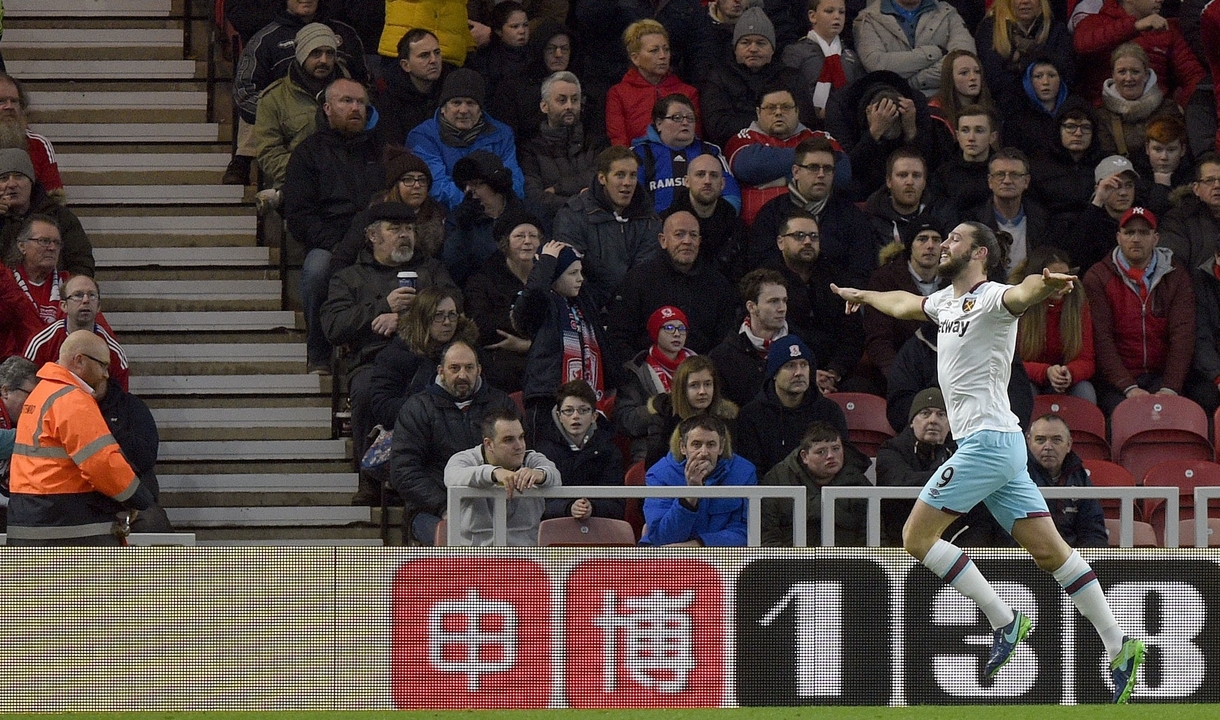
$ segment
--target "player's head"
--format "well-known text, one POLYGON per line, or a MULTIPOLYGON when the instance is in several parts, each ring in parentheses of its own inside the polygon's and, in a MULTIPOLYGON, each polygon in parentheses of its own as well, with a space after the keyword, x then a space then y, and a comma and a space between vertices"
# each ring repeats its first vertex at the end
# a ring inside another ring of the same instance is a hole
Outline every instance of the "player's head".
POLYGON ((953 280, 969 268, 980 270, 989 277, 1007 267, 1008 248, 1012 237, 1003 232, 1002 237, 980 222, 968 221, 960 224, 951 231, 942 246, 941 257, 938 273, 942 278, 953 280))

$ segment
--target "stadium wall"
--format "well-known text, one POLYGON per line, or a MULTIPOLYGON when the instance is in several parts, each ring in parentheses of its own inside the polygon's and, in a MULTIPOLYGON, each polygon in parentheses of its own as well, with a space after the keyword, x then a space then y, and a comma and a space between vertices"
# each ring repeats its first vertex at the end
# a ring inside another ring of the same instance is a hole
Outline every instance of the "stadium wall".
MULTIPOLYGON (((0 712, 434 708, 643 707, 766 705, 880 705, 982 703, 1101 703, 1110 693, 1101 643, 1052 578, 1017 551, 975 551, 975 561, 1006 599, 1033 618, 1036 630, 993 684, 977 679, 989 645, 989 627, 971 604, 897 549, 861 549, 681 551, 565 548, 497 550, 257 547, 4 550, 2 567, 0 712)), ((1086 550, 1121 624, 1150 645, 1135 702, 1218 702, 1220 690, 1220 550, 1086 550)))

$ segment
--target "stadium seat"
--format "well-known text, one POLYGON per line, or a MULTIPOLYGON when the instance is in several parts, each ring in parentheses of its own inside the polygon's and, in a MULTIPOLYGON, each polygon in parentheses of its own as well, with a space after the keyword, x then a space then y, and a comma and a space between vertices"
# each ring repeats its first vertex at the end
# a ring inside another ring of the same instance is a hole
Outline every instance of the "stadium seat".
POLYGON ((510 394, 510 397, 513 401, 519 413, 523 416, 525 415, 525 410, 522 391, 518 391, 510 394))
POLYGON ((1126 399, 1116 407, 1111 417, 1111 445, 1113 458, 1130 471, 1133 476, 1141 478, 1157 463, 1170 459, 1211 460, 1214 456, 1214 450, 1209 439, 1208 421, 1205 413, 1200 406, 1188 398, 1166 395, 1148 395, 1126 399))
POLYGON ((825 396, 838 404, 846 417, 850 442, 859 450, 870 457, 876 457, 881 444, 896 435, 887 420, 887 407, 885 398, 866 393, 841 392, 825 396))
MULTIPOLYGON (((1195 516, 1194 491, 1197 486, 1220 486, 1220 465, 1210 461, 1184 460, 1169 460, 1157 464, 1144 475, 1142 485, 1156 487, 1173 486, 1179 488, 1179 521, 1191 521, 1195 516)), ((1165 522, 1164 499, 1150 498, 1145 501, 1146 514, 1143 519, 1152 524, 1158 535, 1163 540, 1165 522)), ((1188 536, 1180 536, 1180 542, 1188 537, 1193 538, 1193 528, 1188 536)), ((1220 505, 1220 500, 1215 500, 1216 505, 1220 505)), ((1216 516, 1220 519, 1220 512, 1216 512, 1216 516)))
POLYGON ((438 547, 447 546, 447 519, 441 519, 437 525, 434 536, 434 546, 438 547))
MULTIPOLYGON (((1133 547, 1158 547, 1157 536, 1153 528, 1149 523, 1138 521, 1133 521, 1133 547)), ((1115 547, 1120 545, 1121 521, 1106 518, 1105 522, 1110 546, 1115 547)))
MULTIPOLYGON (((636 540, 640 539, 644 523, 644 518, 642 510, 642 500, 638 498, 628 498, 626 502, 625 519, 633 528, 636 540)), ((628 486, 641 486, 645 485, 646 466, 643 460, 630 465, 625 475, 624 484, 628 486)))
MULTIPOLYGON (((1107 460, 1091 459, 1084 459, 1083 464, 1093 485, 1101 487, 1136 487, 1136 480, 1126 469, 1116 463, 1107 460)), ((1121 502, 1116 498, 1099 500, 1107 519, 1119 520, 1121 502)), ((1137 517, 1141 507, 1139 502, 1135 502, 1137 517)))
POLYGON ((586 545, 609 546, 634 546, 636 541, 634 528, 627 521, 608 518, 592 517, 581 520, 571 517, 544 520, 540 523, 538 538, 538 546, 579 546, 586 545))
POLYGON ((1208 518, 1208 529, 1207 544, 1196 546, 1195 542, 1196 520, 1179 520, 1179 547, 1220 547, 1220 518, 1208 518))
POLYGON ((1062 417, 1071 431, 1073 450, 1083 459, 1111 460, 1110 446, 1106 439, 1106 428, 1104 415, 1098 406, 1086 400, 1069 395, 1053 394, 1035 396, 1031 420, 1052 413, 1062 417))

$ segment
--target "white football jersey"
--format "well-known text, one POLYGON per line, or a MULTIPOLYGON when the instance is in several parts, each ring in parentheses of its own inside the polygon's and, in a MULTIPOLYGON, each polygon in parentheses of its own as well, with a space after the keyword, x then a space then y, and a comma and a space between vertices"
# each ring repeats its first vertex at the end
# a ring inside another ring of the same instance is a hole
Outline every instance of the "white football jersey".
POLYGON ((937 363, 939 384, 946 402, 948 419, 954 437, 960 439, 979 430, 1021 432, 1018 420, 1011 410, 1008 389, 1017 336, 1018 318, 1003 305, 1003 294, 1011 286, 993 282, 982 282, 960 297, 955 297, 952 285, 924 298, 923 308, 928 317, 939 325, 937 363))

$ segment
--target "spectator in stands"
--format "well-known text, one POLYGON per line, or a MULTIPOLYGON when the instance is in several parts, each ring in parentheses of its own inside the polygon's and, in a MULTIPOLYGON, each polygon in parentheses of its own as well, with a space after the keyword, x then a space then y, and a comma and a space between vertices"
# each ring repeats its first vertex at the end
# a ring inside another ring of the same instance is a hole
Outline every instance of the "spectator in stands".
MULTIPOLYGON (((385 0, 384 13, 384 25, 376 51, 382 56, 383 69, 397 62, 399 41, 410 31, 419 28, 425 28, 434 33, 438 39, 443 60, 459 68, 465 64, 468 53, 476 48, 476 39, 473 35, 467 5, 446 0, 385 0)), ((490 41, 490 29, 485 25, 481 25, 478 46, 484 46, 490 41)))
MULTIPOLYGON (((936 470, 956 452, 956 441, 951 438, 945 403, 941 390, 937 387, 929 387, 919 392, 914 398, 908 413, 908 423, 896 437, 886 440, 879 449, 876 460, 876 485, 883 486, 922 487, 936 470)), ((914 505, 914 500, 884 500, 881 505, 882 521, 882 546, 902 547, 902 529, 914 505)))
POLYGON ((809 0, 807 13, 810 29, 806 36, 783 49, 782 61, 788 66, 798 70, 804 83, 806 94, 810 98, 819 118, 824 118, 828 99, 834 93, 862 76, 865 72, 858 56, 841 35, 846 23, 846 5, 844 0, 809 0))
POLYGON ((1052 227, 1062 227, 1073 222, 1078 214, 1088 208, 1097 182, 1094 178, 1095 168, 1105 156, 1094 139, 1096 120, 1091 108, 1078 96, 1068 96, 1058 115, 1056 140, 1033 157, 1032 165, 1031 192, 1050 213, 1052 227))
POLYGON ((544 119, 534 127, 534 136, 520 148, 520 162, 525 177, 526 199, 552 220, 557 212, 568 200, 588 187, 595 173, 597 153, 605 147, 604 139, 594 137, 582 119, 582 87, 576 75, 567 71, 558 71, 541 82, 541 109, 544 119))
POLYGON ((654 209, 659 213, 667 209, 671 204, 686 175, 686 164, 692 159, 707 153, 720 159, 725 183, 722 195, 735 209, 741 205, 741 192, 717 146, 703 141, 696 137, 694 130, 695 120, 694 110, 689 99, 685 95, 676 94, 663 97, 654 104, 652 111, 653 124, 649 126, 645 134, 632 140, 632 149, 640 159, 639 178, 642 185, 648 189, 654 200, 654 209))
POLYGON ((497 218, 509 211, 518 212, 524 209, 521 199, 514 193, 512 173, 495 154, 484 150, 477 150, 455 162, 452 175, 453 183, 464 190, 465 197, 447 217, 442 256, 447 269, 459 284, 464 285, 468 277, 496 252, 494 224, 497 218))
MULTIPOLYGON (((1032 422, 1027 437, 1030 454, 1027 470, 1037 486, 1045 487, 1089 487, 1093 485, 1080 457, 1072 451, 1071 433, 1066 421, 1058 415, 1046 414, 1032 422)), ((1097 499, 1054 499, 1047 501, 1051 515, 1060 534, 1068 545, 1075 547, 1107 547, 1109 543, 1102 506, 1097 499)))
POLYGON ((942 82, 940 61, 948 52, 959 49, 976 52, 975 41, 955 8, 947 2, 935 0, 871 0, 868 6, 855 17, 853 32, 856 48, 866 71, 888 70, 897 73, 909 82, 913 88, 930 97, 936 93, 942 82))
POLYGON ((734 25, 733 56, 714 63, 700 87, 705 134, 710 141, 721 146, 754 121, 760 97, 765 89, 781 87, 788 89, 796 105, 800 120, 807 125, 815 125, 818 120, 816 109, 799 72, 779 61, 774 26, 759 3, 748 7, 734 25))
POLYGON ((516 0, 502 0, 494 5, 488 18, 491 35, 487 44, 479 49, 465 66, 476 71, 484 77, 486 97, 494 101, 498 98, 505 79, 522 76, 526 71, 530 60, 528 45, 530 38, 529 20, 524 6, 516 0))
MULTIPOLYGON (((540 123, 546 119, 545 110, 540 111, 539 101, 544 81, 555 73, 571 71, 572 43, 570 32, 559 22, 547 19, 531 30, 529 42, 526 48, 526 63, 524 69, 517 73, 502 75, 501 84, 494 95, 489 91, 488 96, 492 98, 490 108, 492 114, 513 129, 520 150, 539 132, 540 123)), ((576 115, 579 121, 579 80, 573 80, 578 87, 576 115)))
POLYGON ((1139 177, 1132 164, 1126 157, 1111 155, 1100 161, 1094 170, 1095 188, 1090 205, 1082 212, 1069 221, 1071 225, 1060 225, 1053 237, 1054 244, 1067 250, 1072 257, 1078 259, 1079 267, 1085 272, 1095 264, 1110 256, 1118 229, 1118 219, 1135 204, 1135 185, 1139 177))
POLYGON ((1140 46, 1153 61, 1145 65, 1165 96, 1174 100, 1180 106, 1186 106, 1197 85, 1207 75, 1183 37, 1176 22, 1171 23, 1160 14, 1160 3, 1152 0, 1106 0, 1099 11, 1080 20, 1075 29, 1073 40, 1078 59, 1080 90, 1087 99, 1096 102, 1103 97, 1103 83, 1116 58, 1112 56, 1118 47, 1129 42, 1140 46))
POLYGON ((1202 155, 1195 169, 1195 178, 1191 185, 1192 193, 1183 197, 1177 206, 1168 211, 1161 219, 1161 246, 1171 250, 1175 258, 1186 268, 1194 269, 1210 263, 1216 249, 1220 247, 1220 157, 1213 153, 1202 155))
POLYGON ((1044 152, 1059 142, 1059 121, 1070 96, 1069 86, 1064 80, 1065 71, 1051 59, 1039 57, 1030 62, 1023 77, 1022 95, 1006 107, 1006 119, 1003 135, 1005 145, 1019 149, 1030 156, 1044 152))
POLYGON ((50 197, 57 202, 63 202, 65 195, 64 187, 59 171, 54 148, 49 139, 29 130, 27 113, 30 105, 29 95, 21 81, 7 74, 0 67, 0 149, 21 149, 27 151, 34 169, 33 180, 40 184, 50 197))
POLYGON ((254 134, 256 153, 265 186, 278 189, 284 183, 289 158, 293 149, 317 129, 318 101, 325 87, 343 74, 336 61, 337 36, 327 26, 320 23, 310 23, 297 32, 295 57, 289 64, 286 74, 268 85, 258 98, 254 134))
POLYGON ((827 261, 840 267, 851 278, 864 282, 876 264, 876 254, 872 245, 859 242, 859 238, 867 237, 870 232, 868 218, 853 203, 831 189, 835 168, 834 147, 826 137, 813 137, 797 146, 787 195, 776 197, 761 208, 751 229, 749 254, 750 265, 755 267, 775 258, 780 254, 776 242, 781 224, 786 217, 801 211, 814 217, 819 227, 821 254, 827 261))
POLYGON ((1149 121, 1146 128, 1146 138, 1143 148, 1132 159, 1140 175, 1136 190, 1137 196, 1143 199, 1143 204, 1161 217, 1173 206, 1171 198, 1189 197, 1184 191, 1174 192, 1177 188, 1189 185, 1195 176, 1194 163, 1189 155, 1187 145, 1187 130, 1182 118, 1176 114, 1162 114, 1149 121))
MULTIPOLYGON (((938 228, 951 227, 957 220, 949 209, 926 192, 928 178, 926 160, 915 147, 902 147, 890 154, 886 161, 885 184, 870 195, 863 208, 872 225, 874 246, 881 251, 888 246, 909 240, 908 230, 918 225, 931 224, 938 228)), ((927 272, 935 273, 935 263, 927 272)), ((940 263, 938 250, 935 262, 940 263)))
POLYGON ((783 275, 773 269, 761 268, 747 273, 738 284, 739 292, 745 307, 745 316, 737 334, 729 336, 708 354, 725 380, 723 394, 727 399, 739 405, 743 405, 753 399, 762 389, 766 376, 768 350, 772 343, 788 334, 788 326, 786 318, 788 293, 783 275))
POLYGON ((23 404, 38 383, 37 368, 29 361, 19 356, 10 356, 0 363, 0 497, 0 528, 4 528, 9 490, 9 464, 15 438, 15 429, 23 404))
MULTIPOLYGON (((901 243, 890 245, 883 253, 883 262, 870 279, 868 290, 886 291, 901 290, 924 297, 939 289, 938 270, 943 239, 942 225, 929 220, 918 220, 903 226, 901 243)), ((865 306, 861 320, 865 336, 865 348, 868 359, 878 371, 883 389, 899 349, 915 334, 923 322, 916 320, 899 320, 865 306)))
POLYGON ((588 189, 573 197, 557 212, 554 225, 554 239, 571 246, 588 261, 586 290, 595 309, 604 308, 629 269, 660 254, 660 247, 656 239, 660 229, 660 222, 653 210, 651 200, 638 181, 639 159, 626 147, 613 146, 599 153, 596 164, 597 169, 596 180, 588 189))
MULTIPOLYGON (((1200 45, 1205 51, 1205 58, 1208 64, 1210 72, 1212 78, 1220 77, 1220 5, 1209 5, 1201 13, 1199 19, 1199 27, 1200 45)), ((1213 89, 1214 100, 1215 104, 1213 118, 1220 120, 1220 94, 1213 89)), ((1220 121, 1218 121, 1216 134, 1213 140, 1215 149, 1220 150, 1220 121)), ((1189 3, 1199 4, 1190 0, 1185 0, 1189 3)))
POLYGON ((957 138, 958 152, 949 158, 933 173, 930 185, 931 191, 957 213, 959 217, 967 214, 969 210, 985 202, 990 194, 988 184, 988 166, 994 144, 998 135, 998 120, 990 109, 973 104, 962 109, 957 121, 957 138))
POLYGON ((552 240, 544 245, 526 283, 512 310, 512 323, 521 335, 534 338, 528 354, 522 393, 526 412, 525 426, 533 438, 540 424, 548 422, 557 387, 576 379, 587 381, 596 394, 600 410, 604 411, 618 377, 596 307, 583 287, 582 259, 571 246, 552 240))
POLYGON ((1045 243, 1050 230, 1048 214, 1042 206, 1027 195, 1030 184, 1030 161, 1023 152, 1015 148, 1006 147, 993 154, 988 162, 987 184, 990 191, 990 198, 966 214, 963 219, 976 220, 994 230, 1007 232, 1013 239, 1008 256, 1008 264, 1004 271, 1009 274, 1020 270, 1033 249, 1045 243))
POLYGON ((520 336, 512 325, 510 315, 513 304, 524 289, 542 242, 541 221, 520 208, 500 214, 494 226, 498 249, 467 282, 465 290, 466 304, 469 316, 479 327, 479 344, 486 359, 486 378, 494 385, 510 393, 521 390, 532 338, 520 336))
POLYGON ((55 322, 62 317, 61 299, 63 295, 62 286, 70 277, 66 271, 57 270, 63 246, 59 227, 50 216, 34 215, 24 222, 6 259, 8 266, 25 302, 32 306, 37 316, 40 328, 55 322))
POLYGON ((515 412, 515 406, 507 394, 483 382, 475 348, 461 340, 451 342, 442 352, 436 380, 423 391, 410 397, 402 406, 395 424, 392 447, 391 484, 406 504, 407 512, 404 524, 413 540, 425 545, 432 545, 436 526, 446 513, 445 468, 451 457, 477 444, 481 438, 481 424, 486 416, 499 412, 515 412))
POLYGON ((248 184, 251 165, 256 153, 253 130, 255 126, 258 100, 262 92, 276 80, 287 75, 296 53, 295 47, 298 32, 308 25, 320 25, 300 39, 310 41, 329 27, 336 39, 336 62, 348 77, 363 85, 369 78, 365 69, 363 44, 354 28, 327 15, 318 0, 286 0, 286 6, 272 21, 252 36, 243 48, 234 72, 233 99, 239 114, 237 149, 223 177, 223 184, 248 184))
POLYGON ((673 306, 680 309, 688 320, 686 345, 695 352, 707 353, 732 329, 735 294, 731 283, 709 262, 700 262, 701 244, 699 224, 693 213, 680 211, 666 216, 658 239, 663 253, 628 270, 608 308, 608 336, 617 357, 628 358, 649 347, 654 313, 662 307, 673 306))
MULTIPOLYGON (((806 539, 810 546, 821 545, 822 520, 821 489, 827 486, 871 486, 872 482, 864 474, 869 468, 869 458, 845 443, 839 431, 830 422, 814 421, 805 431, 798 446, 764 476, 761 485, 784 486, 804 486, 806 490, 806 539)), ((764 498, 762 502, 762 544, 770 546, 791 546, 794 520, 791 500, 784 498, 764 498)), ((862 499, 848 499, 835 502, 835 546, 865 545, 866 537, 867 501, 862 499)))
POLYGON ((319 311, 326 298, 330 277, 331 254, 343 238, 357 213, 366 207, 372 195, 383 187, 384 173, 379 151, 372 132, 365 129, 368 101, 366 90, 356 81, 340 78, 327 87, 322 110, 328 123, 299 144, 290 157, 283 192, 284 215, 291 235, 307 249, 301 272, 301 293, 307 332, 307 361, 311 372, 329 373, 331 347, 320 324, 319 311))
POLYGON ((28 153, 23 149, 8 148, 0 150, 0 259, 10 259, 16 236, 34 215, 42 216, 54 221, 62 240, 62 252, 59 267, 71 274, 93 275, 95 267, 91 243, 74 213, 51 197, 38 181, 28 153))
POLYGON ((319 321, 328 343, 346 349, 344 365, 348 371, 349 392, 352 402, 352 429, 357 451, 365 449, 364 440, 374 424, 369 418, 368 394, 369 370, 374 359, 396 334, 401 315, 412 306, 419 291, 431 288, 444 288, 457 292, 457 287, 439 260, 415 253, 414 214, 407 206, 397 203, 382 203, 369 210, 366 231, 367 244, 355 264, 336 273, 330 281, 326 299, 319 312, 319 321), (397 275, 405 271, 415 272, 416 278, 413 286, 402 286, 397 275))
POLYGON ((886 159, 896 151, 910 146, 918 149, 929 168, 935 168, 939 163, 942 153, 937 143, 937 132, 925 97, 894 72, 878 71, 864 76, 833 97, 827 105, 826 128, 847 152, 850 160, 850 196, 863 200, 885 184, 886 159))
MULTIPOLYGON (((954 50, 946 54, 942 62, 942 75, 946 78, 935 95, 928 102, 931 116, 936 120, 933 124, 941 156, 951 157, 957 153, 957 121, 965 108, 978 105, 991 111, 995 110, 989 90, 984 80, 981 63, 975 54, 968 50, 954 50)), ((995 129, 999 129, 998 120, 995 129)))
MULTIPOLYGON (((797 106, 792 91, 787 88, 771 85, 761 91, 757 105, 755 119, 751 124, 734 135, 728 142, 725 153, 733 173, 741 184, 741 214, 743 222, 750 224, 762 206, 772 199, 785 193, 794 161, 796 147, 806 139, 821 136, 831 140, 837 154, 841 149, 826 133, 809 129, 798 119, 797 106)), ((850 169, 846 162, 843 167, 850 169)))
POLYGON ((1202 406, 1210 418, 1220 406, 1220 271, 1220 245, 1215 245, 1210 258, 1192 270, 1193 288, 1196 300, 1196 336, 1192 375, 1187 379, 1186 394, 1202 406))
POLYGON ((1156 247, 1159 240, 1156 216, 1138 205, 1124 213, 1118 221, 1117 246, 1107 259, 1098 262, 1085 274, 1084 282, 1093 315, 1095 348, 1099 373, 1096 385, 1099 406, 1108 414, 1125 398, 1152 393, 1181 394, 1192 362, 1195 339, 1195 301, 1189 271, 1174 260, 1171 250, 1156 247))
MULTIPOLYGON (((565 486, 621 486, 624 482, 623 457, 613 441, 613 430, 598 425, 602 417, 596 410, 596 395, 584 380, 575 380, 560 386, 557 392, 552 423, 541 426, 536 449, 556 465, 565 486)), ((566 517, 581 519, 592 517, 623 519, 625 512, 625 498, 555 498, 548 500, 543 519, 566 517)))
POLYGON ((279 11, 274 3, 270 3, 265 0, 226 0, 224 7, 224 16, 237 32, 242 44, 248 43, 251 37, 273 20, 279 11))
POLYGON ((776 240, 782 258, 771 266, 783 275, 788 292, 788 307, 787 318, 791 331, 815 347, 822 364, 814 366, 816 387, 823 395, 837 391, 843 381, 852 375, 863 353, 864 336, 859 314, 847 314, 844 302, 830 289, 831 283, 842 284, 845 280, 845 272, 822 259, 818 223, 810 216, 800 212, 790 215, 781 223, 776 240))
MULTIPOLYGON (((1028 309, 1019 321, 1017 349, 1036 394, 1068 394, 1097 403, 1096 392, 1090 381, 1096 369, 1093 342, 1093 321, 1088 301, 1081 292, 1058 292, 1028 309)), ((1072 273, 1070 257, 1058 247, 1044 245, 1031 252, 1027 266, 1021 275, 1040 274, 1044 269, 1060 273, 1072 273)))
MULTIPOLYGON (((560 472, 552 461, 540 452, 527 450, 525 432, 515 408, 507 411, 491 412, 482 419, 482 445, 452 455, 445 468, 444 475, 446 487, 504 488, 508 496, 507 511, 507 545, 512 546, 536 546, 538 530, 546 505, 546 499, 524 495, 524 491, 537 487, 554 487, 561 484, 560 472), (514 499, 514 492, 523 495, 514 499)), ((493 515, 494 501, 490 498, 472 498, 461 501, 459 518, 453 519, 459 530, 459 545, 488 546, 493 544, 493 515)))
POLYGON ((734 27, 745 9, 746 0, 710 0, 707 4, 707 9, 710 20, 711 43, 713 51, 712 55, 714 59, 721 60, 732 56, 734 27))
POLYGON ((384 144, 403 146, 410 131, 433 116, 440 105, 439 99, 444 80, 456 67, 442 58, 441 46, 436 34, 427 28, 417 27, 406 32, 397 43, 397 63, 385 65, 383 70, 384 88, 374 98, 379 114, 378 131, 384 144))
MULTIPOLYGON (((1037 60, 1045 61, 1059 70, 1063 87, 1075 86, 1072 38, 1062 20, 1055 17, 1048 0, 995 0, 975 32, 979 55, 992 96, 1000 110, 1007 116, 1024 105, 1023 79, 1028 76, 1029 67, 1037 60)), ((1006 138, 1007 144, 1013 144, 1012 138, 1006 138)))
MULTIPOLYGON (((650 486, 716 486, 757 485, 756 469, 747 459, 733 453, 727 430, 723 422, 711 415, 700 414, 683 421, 678 428, 680 439, 678 452, 668 454, 646 472, 646 484, 650 486)), ((745 501, 739 498, 667 498, 651 497, 644 500, 644 515, 648 526, 640 544, 659 546, 746 546, 746 534, 745 501)))
POLYGON ((725 173, 721 159, 705 153, 687 163, 685 188, 676 190, 674 201, 665 216, 681 212, 693 213, 699 223, 700 235, 700 262, 709 263, 728 279, 734 280, 744 273, 747 234, 745 226, 734 207, 723 196, 725 185, 725 173))
POLYGON ((1102 86, 1102 104, 1098 111, 1097 141, 1104 152, 1131 157, 1138 154, 1145 143, 1147 122, 1153 117, 1163 114, 1180 114, 1175 101, 1163 93, 1157 83, 1155 74, 1150 72, 1148 55, 1137 43, 1121 44, 1111 55, 1112 73, 1102 86))
POLYGON ((455 182, 454 171, 459 160, 481 150, 496 156, 511 175, 511 189, 519 197, 524 196, 524 178, 516 158, 516 145, 510 128, 484 112, 485 97, 483 78, 472 70, 460 67, 445 78, 439 100, 440 106, 432 118, 420 124, 408 134, 407 143, 411 150, 429 165, 433 179, 430 195, 452 210, 465 199, 465 190, 455 182))
POLYGON ((818 366, 816 356, 797 335, 788 335, 771 343, 767 358, 766 381, 761 392, 743 407, 738 418, 736 439, 737 451, 765 473, 781 461, 795 448, 799 446, 802 435, 812 421, 821 420, 829 422, 840 431, 841 436, 847 436, 846 418, 836 403, 822 396, 813 384, 813 372, 818 366))
MULTIPOLYGON (((442 351, 453 341, 461 341, 475 348, 479 328, 462 312, 461 297, 457 290, 449 287, 432 287, 419 292, 414 303, 398 317, 397 333, 377 355, 369 369, 365 385, 368 395, 367 403, 371 408, 372 422, 386 428, 392 428, 402 406, 408 397, 424 390, 436 380, 436 367, 440 364, 442 351)), ((488 378, 484 368, 484 382, 488 378)))
POLYGON ((45 327, 33 305, 28 299, 16 282, 13 274, 9 268, 0 263, 0 357, 7 357, 13 355, 20 355, 31 337, 45 327))
POLYGON ((129 389, 129 365, 124 351, 101 314, 101 302, 99 286, 93 278, 82 274, 67 279, 61 286, 62 298, 59 302, 61 318, 50 324, 31 338, 25 349, 24 356, 40 368, 48 362, 55 362, 59 355, 60 348, 69 334, 78 330, 89 330, 103 338, 109 350, 109 382, 124 391, 129 389))
POLYGON ((656 101, 668 95, 679 93, 690 99, 696 118, 695 132, 701 134, 699 91, 682 81, 671 69, 670 35, 663 23, 650 19, 643 19, 632 23, 623 33, 623 42, 632 66, 623 76, 621 81, 609 89, 606 99, 606 128, 611 144, 618 146, 629 146, 633 139, 644 135, 651 121, 651 112, 656 101))
MULTIPOLYGON (((116 382, 112 373, 111 378, 101 383, 94 393, 98 406, 115 441, 143 486, 147 487, 155 500, 159 500, 159 483, 155 468, 159 450, 159 432, 154 418, 147 404, 138 397, 129 393, 116 382)), ((142 529, 140 525, 133 525, 133 532, 165 531, 163 529, 142 529)), ((169 523, 163 511, 157 509, 158 522, 169 523)), ((142 514, 137 520, 142 523, 151 520, 142 514)), ((112 346, 112 357, 110 369, 114 370, 112 346)))
MULTIPOLYGON (((625 378, 619 389, 615 410, 615 417, 627 437, 632 440, 634 459, 643 459, 646 447, 665 447, 662 417, 653 400, 655 396, 670 393, 677 374, 686 360, 697 355, 685 346, 689 333, 689 323, 685 314, 677 307, 663 305, 649 317, 648 329, 652 342, 650 347, 637 353, 632 359, 624 363, 625 378)), ((712 392, 708 391, 706 395, 710 402, 712 392)), ((664 453, 660 450, 657 457, 664 453)))

